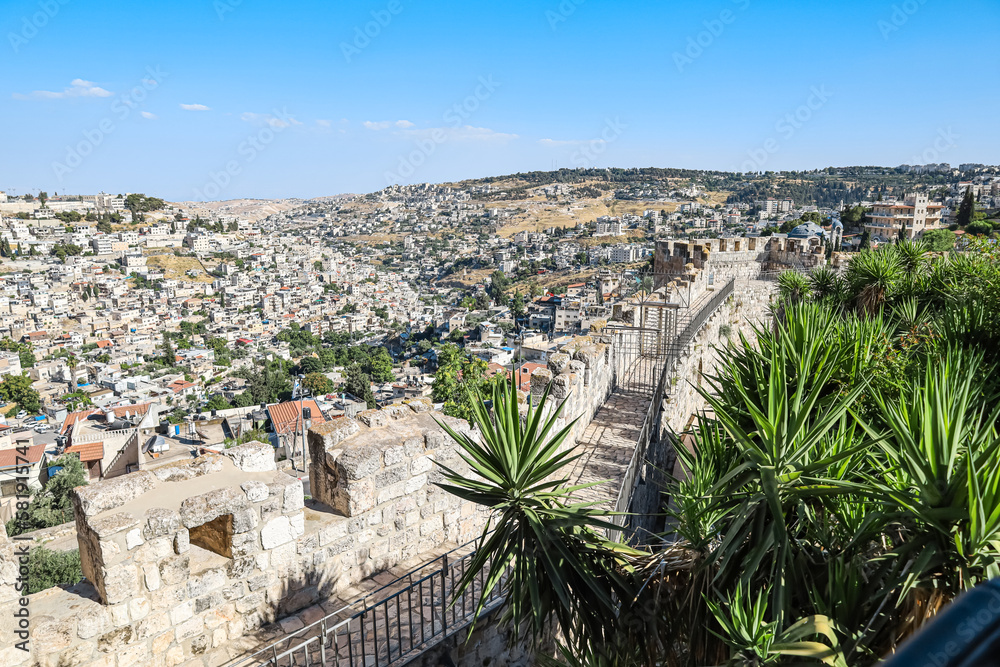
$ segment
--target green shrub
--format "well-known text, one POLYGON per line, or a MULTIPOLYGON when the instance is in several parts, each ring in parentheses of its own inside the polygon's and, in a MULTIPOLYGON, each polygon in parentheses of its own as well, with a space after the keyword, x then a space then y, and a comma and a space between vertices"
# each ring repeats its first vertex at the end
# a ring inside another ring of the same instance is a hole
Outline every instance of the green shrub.
POLYGON ((50 550, 41 546, 31 550, 29 554, 29 571, 28 594, 36 593, 61 584, 75 584, 83 580, 79 550, 64 552, 50 550))

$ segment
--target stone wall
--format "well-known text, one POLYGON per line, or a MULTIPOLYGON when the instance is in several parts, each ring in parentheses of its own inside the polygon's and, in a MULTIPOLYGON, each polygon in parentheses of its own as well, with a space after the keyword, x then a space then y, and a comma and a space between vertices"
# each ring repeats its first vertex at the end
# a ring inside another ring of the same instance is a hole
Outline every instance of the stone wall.
POLYGON ((673 469, 675 457, 673 445, 676 436, 690 427, 693 415, 707 408, 707 403, 698 390, 703 384, 703 376, 715 373, 719 359, 718 349, 732 343, 739 344, 741 332, 752 342, 754 338, 753 325, 762 323, 767 326, 770 302, 776 286, 776 282, 746 279, 737 281, 735 293, 712 315, 690 343, 678 356, 670 371, 670 381, 661 402, 661 429, 647 451, 645 464, 641 470, 630 510, 635 514, 629 521, 629 527, 641 542, 651 534, 662 531, 662 492, 666 481, 665 472, 673 469))
POLYGON ((557 425, 559 429, 572 420, 577 419, 566 440, 565 447, 569 447, 579 439, 590 422, 613 390, 615 377, 615 358, 611 335, 595 334, 575 338, 549 357, 546 368, 535 369, 530 379, 531 399, 536 405, 547 388, 551 385, 549 403, 546 407, 548 413, 563 405, 557 425))
MULTIPOLYGON (((796 239, 781 237, 761 237, 757 238, 709 239, 690 241, 657 241, 654 258, 654 273, 659 274, 686 274, 686 279, 694 284, 695 298, 703 292, 709 282, 716 284, 735 278, 739 280, 756 280, 763 274, 773 273, 788 269, 810 270, 826 264, 825 247, 816 240, 796 239)), ((849 260, 849 255, 838 252, 832 254, 830 265, 836 271, 844 270, 849 260)))
MULTIPOLYGON (((474 508, 432 485, 440 476, 435 459, 461 470, 455 446, 435 421, 435 417, 468 432, 468 423, 432 413, 428 401, 415 401, 410 405, 361 414, 359 421, 340 419, 316 427, 309 434, 315 481, 313 495, 329 502, 304 501, 302 481, 276 470, 271 446, 255 442, 226 450, 227 456, 207 455, 187 464, 143 471, 81 487, 74 492, 77 533, 86 582, 70 587, 58 587, 29 596, 31 615, 31 653, 0 644, 0 665, 124 667, 188 664, 209 667, 225 664, 259 643, 253 638, 260 627, 343 592, 375 573, 402 563, 417 565, 420 554, 453 541, 456 545, 477 536, 485 517, 474 508)), ((16 599, 17 562, 13 541, 0 534, 0 603, 16 599)), ((13 637, 13 618, 0 615, 0 637, 13 637)))
POLYGON ((446 542, 464 544, 480 534, 486 518, 484 512, 433 485, 444 479, 435 461, 461 473, 469 470, 459 457, 457 447, 438 424, 436 419, 461 433, 471 433, 468 422, 433 412, 430 401, 420 398, 409 403, 360 412, 357 419, 338 419, 313 427, 309 433, 311 491, 316 500, 349 520, 350 532, 336 543, 337 548, 366 556, 354 577, 360 579, 432 550, 446 542))

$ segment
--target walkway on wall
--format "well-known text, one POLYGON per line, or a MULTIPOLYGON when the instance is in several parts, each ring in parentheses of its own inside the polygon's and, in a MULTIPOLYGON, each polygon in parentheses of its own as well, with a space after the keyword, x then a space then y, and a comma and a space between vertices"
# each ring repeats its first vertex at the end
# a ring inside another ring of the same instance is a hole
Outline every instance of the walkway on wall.
MULTIPOLYGON (((333 665, 339 667, 401 667, 469 626, 481 597, 484 572, 466 594, 452 603, 454 591, 472 556, 472 543, 433 558, 416 569, 403 573, 401 566, 366 581, 370 591, 348 590, 340 597, 359 594, 353 603, 342 605, 337 600, 313 607, 280 622, 280 628, 232 666, 297 667, 303 665, 333 665)), ((660 406, 668 388, 673 361, 733 291, 732 281, 699 299, 691 310, 673 323, 677 326, 668 345, 647 346, 641 331, 625 348, 634 352, 616 352, 616 387, 585 429, 574 452, 579 455, 567 473, 571 484, 601 483, 577 493, 578 498, 614 512, 628 511, 650 443, 660 436, 660 406)), ((499 606, 503 598, 494 590, 484 607, 487 613, 499 606)), ((663 332, 654 335, 659 342, 663 332)))
MULTIPOLYGON (((454 594, 474 552, 472 543, 442 553, 424 555, 432 558, 418 567, 409 569, 404 564, 366 580, 342 592, 341 596, 283 619, 258 637, 257 645, 243 657, 229 663, 230 667, 265 665, 272 667, 296 667, 314 665, 342 667, 396 667, 405 664, 468 627, 475 615, 487 573, 480 572, 472 586, 456 600, 454 594), (354 600, 343 604, 342 599, 354 600)), ((488 597, 484 608, 486 613, 497 607, 502 600, 498 590, 488 597)))
MULTIPOLYGON (((580 501, 594 502, 599 508, 615 512, 629 512, 636 486, 639 482, 649 445, 660 436, 660 407, 663 399, 669 392, 673 364, 678 355, 689 345, 711 316, 734 291, 734 281, 729 282, 703 295, 677 320, 675 337, 667 344, 648 345, 649 340, 659 341, 661 332, 638 329, 623 329, 615 333, 618 375, 612 395, 598 411, 579 439, 574 453, 579 455, 570 468, 568 478, 570 485, 599 483, 575 494, 580 501)), ((617 517, 614 522, 624 525, 624 517, 617 517)))
POLYGON ((568 478, 572 485, 600 482, 600 484, 577 492, 575 496, 580 502, 596 502, 600 508, 613 511, 615 502, 640 437, 644 419, 651 399, 643 392, 630 388, 616 390, 601 407, 578 441, 573 453, 579 456, 570 466, 568 478))

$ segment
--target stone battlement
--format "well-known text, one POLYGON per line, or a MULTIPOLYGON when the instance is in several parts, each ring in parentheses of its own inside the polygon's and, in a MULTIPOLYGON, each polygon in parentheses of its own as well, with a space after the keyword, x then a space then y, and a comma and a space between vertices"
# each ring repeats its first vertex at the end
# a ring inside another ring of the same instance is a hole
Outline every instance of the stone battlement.
MULTIPOLYGON (((75 489, 74 508, 81 560, 86 581, 73 587, 56 587, 29 596, 32 617, 30 653, 0 646, 0 665, 42 666, 223 665, 257 645, 259 628, 305 608, 310 617, 322 617, 325 612, 317 606, 342 593, 353 599, 354 586, 387 568, 418 566, 421 555, 476 538, 486 518, 476 507, 433 486, 442 477, 435 460, 462 471, 456 447, 434 419, 468 433, 468 423, 433 412, 429 401, 360 413, 357 420, 340 418, 313 428, 308 437, 312 461, 312 500, 304 500, 302 481, 277 470, 272 446, 252 442, 179 465, 138 472, 75 489)), ((16 599, 17 560, 13 541, 0 533, 0 602, 16 599)), ((15 618, 0 617, 0 634, 13 637, 15 618)))

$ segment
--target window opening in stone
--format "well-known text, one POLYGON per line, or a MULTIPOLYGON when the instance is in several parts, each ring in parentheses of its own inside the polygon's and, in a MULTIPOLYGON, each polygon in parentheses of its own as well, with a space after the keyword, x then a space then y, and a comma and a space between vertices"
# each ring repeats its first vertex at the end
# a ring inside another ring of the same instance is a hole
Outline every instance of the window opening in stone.
POLYGON ((232 558, 233 518, 233 514, 225 514, 204 524, 189 529, 189 540, 191 545, 197 546, 228 558, 232 558))

